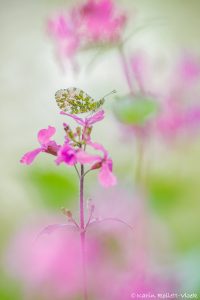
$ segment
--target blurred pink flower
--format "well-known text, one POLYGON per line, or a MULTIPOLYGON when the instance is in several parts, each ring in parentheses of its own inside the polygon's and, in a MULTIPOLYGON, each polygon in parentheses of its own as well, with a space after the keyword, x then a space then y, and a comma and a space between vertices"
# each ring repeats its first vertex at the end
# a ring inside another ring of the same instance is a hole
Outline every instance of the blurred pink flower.
MULTIPOLYGON (((33 229, 24 229, 18 232, 12 240, 7 253, 6 267, 10 274, 23 284, 23 288, 33 295, 43 295, 49 299, 62 299, 67 296, 71 298, 76 297, 82 293, 81 262, 80 240, 80 236, 78 231, 61 228, 48 234, 43 234, 36 239, 36 235, 39 230, 35 228, 33 229)), ((88 267, 94 259, 95 261, 98 255, 97 246, 95 240, 88 239, 86 251, 88 267)))
POLYGON ((186 83, 189 84, 191 81, 191 83, 195 80, 200 78, 200 60, 195 57, 194 56, 189 54, 184 54, 186 55, 183 55, 178 63, 177 68, 177 74, 179 74, 181 80, 186 83))
MULTIPOLYGON (((187 54, 182 56, 175 67, 173 75, 171 76, 172 80, 169 85, 165 95, 162 96, 163 98, 162 108, 157 120, 156 126, 159 132, 166 137, 176 137, 181 134, 186 133, 186 134, 194 132, 195 128, 196 130, 200 124, 200 106, 195 104, 194 102, 195 86, 200 78, 200 62, 195 56, 187 54)), ((198 97, 196 94, 195 98, 198 97)))
POLYGON ((54 127, 49 126, 47 129, 41 129, 38 133, 38 140, 41 146, 38 148, 32 151, 28 152, 24 155, 20 161, 22 163, 29 165, 31 164, 39 153, 44 152, 54 155, 57 155, 57 151, 58 151, 60 146, 56 144, 56 142, 51 140, 51 137, 55 134, 56 130, 54 127))
POLYGON ((159 131, 167 137, 175 137, 179 134, 184 133, 188 133, 192 130, 194 133, 196 128, 197 129, 200 124, 200 106, 196 106, 185 108, 183 107, 181 108, 171 104, 171 107, 164 111, 158 119, 157 122, 157 127, 159 131))
MULTIPOLYGON (((163 242, 168 238, 163 230, 162 223, 160 219, 154 228, 150 222, 139 197, 131 193, 126 186, 124 190, 117 188, 104 192, 100 190, 94 191, 95 220, 101 220, 101 216, 117 218, 125 217, 125 221, 133 225, 133 231, 118 222, 107 221, 99 224, 94 222, 87 228, 86 237, 87 281, 89 299, 102 300, 131 300, 131 294, 135 293, 158 292, 162 293, 172 291, 175 284, 175 278, 172 259, 171 266, 163 258, 168 257, 169 253, 162 252, 162 256, 158 255, 163 242), (155 238, 160 240, 160 244, 154 244, 155 238), (170 268, 173 275, 169 281, 169 272, 170 268), (151 243, 148 242, 147 236, 151 236, 151 243)), ((66 224, 53 225, 35 240, 37 234, 39 230, 27 224, 23 229, 16 233, 7 250, 5 262, 6 271, 18 281, 22 283, 22 287, 27 290, 33 299, 52 299, 56 300, 67 299, 78 299, 82 292, 81 267, 80 232, 75 226, 68 230, 66 224)))
POLYGON ((97 143, 94 143, 90 141, 89 140, 88 145, 89 145, 96 150, 100 151, 103 153, 103 157, 102 157, 98 155, 91 155, 82 150, 80 150, 77 154, 77 161, 83 164, 89 163, 89 164, 93 163, 92 167, 91 165, 91 170, 97 169, 101 168, 98 177, 99 181, 102 186, 107 187, 116 185, 117 181, 116 177, 114 176, 112 172, 113 164, 112 159, 110 159, 108 153, 103 146, 97 143))
POLYGON ((48 33, 53 39, 55 43, 58 55, 62 59, 67 58, 73 61, 77 52, 85 48, 98 44, 111 44, 119 42, 127 20, 125 13, 119 11, 112 0, 87 0, 84 4, 81 3, 77 6, 71 8, 64 14, 58 14, 50 19, 47 25, 48 33))
MULTIPOLYGON (((136 85, 133 97, 139 95, 144 98, 149 96, 156 100, 160 108, 158 114, 151 120, 141 126, 131 125, 132 130, 137 136, 138 132, 140 136, 146 137, 152 134, 160 134, 164 137, 168 138, 181 136, 181 134, 194 132, 200 124, 200 106, 195 104, 195 100, 198 96, 198 92, 195 88, 200 78, 200 60, 192 54, 187 54, 181 55, 178 61, 171 68, 167 80, 166 77, 163 86, 161 81, 159 85, 154 85, 152 80, 153 76, 153 64, 150 68, 150 61, 145 53, 137 52, 130 57, 130 64, 134 81, 135 80, 136 85)), ((158 76, 156 72, 154 77, 158 76)))
MULTIPOLYGON (((98 236, 102 250, 104 265, 106 269, 106 275, 99 265, 97 277, 96 278, 98 284, 100 299, 113 300, 130 300, 134 293, 161 293, 172 292, 177 289, 177 284, 175 280, 175 273, 173 269, 173 261, 171 266, 165 264, 159 255, 163 239, 167 238, 163 229, 162 222, 158 221, 155 226, 151 227, 152 220, 149 216, 142 198, 135 190, 134 196, 127 188, 123 189, 116 187, 115 189, 111 189, 106 192, 99 190, 93 192, 94 196, 95 214, 101 220, 102 215, 111 222, 102 222, 98 225, 90 226, 89 232, 95 230, 95 236, 98 236), (127 223, 132 224, 133 231, 122 224, 111 221, 110 216, 112 216, 113 220, 123 217, 127 223), (156 250, 154 248, 154 243, 150 243, 148 239, 149 234, 154 242, 157 236, 161 244, 157 243, 156 250), (115 248, 108 246, 112 244, 115 248), (155 250, 152 254, 152 250, 155 250)), ((168 257, 169 253, 161 252, 168 257)))
POLYGON ((80 15, 82 20, 83 30, 85 35, 89 42, 96 43, 114 43, 120 40, 122 31, 126 23, 126 15, 122 12, 118 12, 113 0, 88 0, 84 5, 80 7, 80 15))
POLYGON ((77 19, 74 11, 69 12, 64 15, 60 13, 48 21, 47 28, 49 34, 53 39, 55 43, 58 56, 61 60, 66 57, 72 59, 76 52, 79 48, 80 44, 80 39, 78 31, 79 26, 78 19, 77 19))

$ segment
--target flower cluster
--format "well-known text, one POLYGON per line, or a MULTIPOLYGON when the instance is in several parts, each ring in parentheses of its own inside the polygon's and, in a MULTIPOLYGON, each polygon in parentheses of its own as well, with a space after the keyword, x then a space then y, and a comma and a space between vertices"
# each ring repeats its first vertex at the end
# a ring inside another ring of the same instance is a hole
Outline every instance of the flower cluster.
MULTIPOLYGON (((148 99, 152 99, 158 108, 155 115, 154 113, 152 118, 148 118, 138 126, 133 116, 129 123, 131 129, 133 129, 134 133, 142 133, 143 136, 153 133, 158 134, 166 138, 172 138, 180 136, 183 134, 192 132, 200 126, 200 106, 195 102, 194 95, 195 93, 195 99, 199 94, 197 87, 200 77, 200 64, 198 60, 194 55, 188 54, 182 55, 169 71, 167 78, 163 84, 159 83, 159 85, 152 81, 152 67, 150 60, 143 52, 133 54, 129 61, 130 76, 132 81, 135 80, 134 84, 134 88, 130 97, 131 99, 130 103, 140 103, 139 110, 135 112, 140 118, 143 121, 142 109, 144 109, 144 117, 148 106, 148 99)), ((130 105, 133 111, 132 115, 134 116, 134 105, 130 105)))
POLYGON ((162 97, 163 102, 162 105, 162 110, 160 115, 157 121, 157 128, 159 132, 163 135, 169 137, 177 137, 178 134, 191 132, 200 125, 200 106, 197 104, 195 104, 194 94, 199 93, 195 90, 200 78, 200 64, 198 60, 192 55, 187 54, 181 57, 174 69, 171 78, 170 86, 168 86, 167 90, 162 97))
POLYGON ((60 112, 63 114, 74 119, 80 126, 76 127, 75 131, 72 130, 69 125, 64 122, 65 140, 63 145, 58 145, 55 141, 51 140, 52 136, 55 134, 56 130, 55 128, 50 126, 46 129, 40 130, 38 134, 38 140, 41 146, 27 153, 22 157, 21 162, 22 163, 29 165, 31 164, 39 153, 43 152, 57 156, 55 161, 57 165, 64 163, 70 166, 76 166, 76 164, 89 164, 89 168, 87 172, 98 169, 100 170, 98 177, 99 181, 102 186, 107 187, 112 186, 116 184, 116 177, 113 175, 112 170, 113 163, 108 153, 103 146, 97 143, 92 142, 91 137, 92 127, 96 122, 101 121, 104 117, 104 111, 102 110, 91 116, 84 119, 80 118, 75 115, 68 114, 64 112, 60 112), (88 153, 85 149, 89 147, 102 153, 102 155, 96 155, 88 153))
POLYGON ((86 2, 69 10, 65 13, 60 13, 48 21, 48 32, 55 42, 58 54, 61 59, 66 57, 72 60, 75 54, 80 50, 96 45, 103 45, 107 44, 112 45, 121 41, 121 35, 126 23, 126 13, 118 11, 118 10, 112 0, 87 0, 86 2))

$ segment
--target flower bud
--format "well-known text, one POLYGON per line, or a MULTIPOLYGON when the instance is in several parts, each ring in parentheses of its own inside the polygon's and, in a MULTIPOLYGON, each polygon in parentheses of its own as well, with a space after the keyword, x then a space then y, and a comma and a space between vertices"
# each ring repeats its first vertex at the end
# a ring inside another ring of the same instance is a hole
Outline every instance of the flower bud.
POLYGON ((68 138, 74 141, 75 139, 74 134, 70 129, 67 133, 68 138))
POLYGON ((76 132, 79 138, 81 135, 81 127, 78 126, 76 129, 76 132))
POLYGON ((90 136, 92 131, 92 127, 85 127, 83 134, 83 139, 86 140, 90 139, 90 136))
POLYGON ((72 217, 72 212, 69 210, 65 208, 61 208, 62 211, 65 216, 69 219, 73 218, 72 217))
POLYGON ((94 164, 91 168, 93 170, 101 168, 102 164, 101 162, 98 162, 94 164))
POLYGON ((66 133, 70 130, 71 130, 69 125, 65 123, 63 123, 64 129, 66 133))

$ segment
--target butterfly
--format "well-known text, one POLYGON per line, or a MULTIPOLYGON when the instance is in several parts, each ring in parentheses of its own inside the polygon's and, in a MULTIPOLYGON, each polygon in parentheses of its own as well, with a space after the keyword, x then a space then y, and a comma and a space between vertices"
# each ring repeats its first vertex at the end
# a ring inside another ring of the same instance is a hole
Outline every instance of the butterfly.
POLYGON ((70 87, 70 88, 58 90, 55 94, 55 98, 58 106, 62 111, 67 112, 71 114, 79 114, 91 112, 91 113, 95 112, 103 105, 105 101, 105 97, 106 97, 111 94, 116 93, 116 91, 114 90, 100 99, 100 100, 96 101, 90 96, 87 93, 80 89, 75 87, 70 87))

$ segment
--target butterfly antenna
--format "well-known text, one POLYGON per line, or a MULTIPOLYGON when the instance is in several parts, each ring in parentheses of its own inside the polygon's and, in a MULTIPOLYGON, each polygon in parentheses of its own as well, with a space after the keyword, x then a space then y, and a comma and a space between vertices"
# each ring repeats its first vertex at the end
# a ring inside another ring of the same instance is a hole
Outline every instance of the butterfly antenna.
POLYGON ((116 92, 118 91, 114 90, 112 91, 105 95, 104 95, 103 99, 104 98, 111 95, 112 94, 118 93, 116 92))

